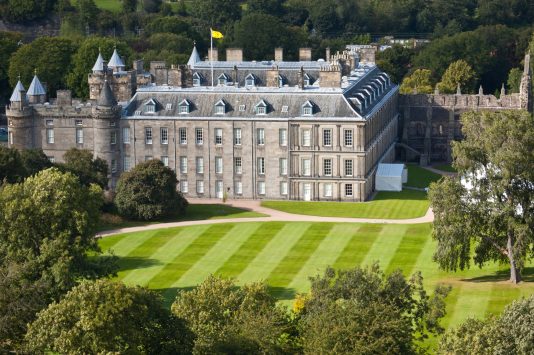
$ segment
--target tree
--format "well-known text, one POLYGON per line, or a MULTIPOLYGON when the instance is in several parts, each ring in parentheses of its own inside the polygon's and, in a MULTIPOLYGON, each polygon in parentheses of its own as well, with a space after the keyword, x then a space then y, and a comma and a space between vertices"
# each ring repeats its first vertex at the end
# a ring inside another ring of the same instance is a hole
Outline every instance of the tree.
POLYGON ((444 299, 451 288, 441 286, 437 287, 433 296, 429 297, 423 287, 421 274, 416 273, 407 281, 400 270, 395 271, 386 277, 376 264, 366 269, 357 268, 349 270, 336 271, 329 267, 323 275, 311 278, 311 290, 301 309, 300 318, 300 326, 304 353, 365 353, 369 354, 416 353, 420 350, 417 343, 431 333, 438 333, 443 331, 438 322, 445 313, 444 299))
POLYGON ((154 13, 159 12, 162 6, 162 0, 142 0, 142 2, 143 10, 148 13, 154 13))
POLYGON ((55 95, 56 90, 64 88, 66 75, 70 71, 71 65, 71 58, 76 48, 75 44, 69 39, 57 37, 38 37, 35 41, 22 46, 11 56, 9 68, 9 81, 12 87, 16 86, 19 76, 27 89, 34 75, 34 71, 37 70, 39 77, 47 86, 49 96, 55 95))
POLYGON ((400 93, 405 94, 414 94, 412 93, 428 94, 433 92, 432 88, 431 77, 431 71, 427 69, 417 69, 410 75, 404 78, 400 87, 400 93))
POLYGON ((0 31, 0 103, 3 102, 2 97, 9 97, 10 89, 8 78, 8 68, 10 56, 17 50, 19 41, 23 40, 22 39, 22 34, 14 32, 8 32, 0 31))
POLYGON ((52 9, 55 2, 54 0, 5 0, 0 3, 0 12, 3 18, 11 22, 18 23, 23 23, 35 20, 44 16, 52 9))
POLYGON ((387 72, 393 82, 400 83, 410 68, 412 58, 414 54, 414 50, 398 45, 394 45, 381 52, 377 52, 377 66, 381 69, 387 72))
POLYGON ((450 94, 456 93, 458 84, 464 93, 469 92, 473 92, 475 78, 475 74, 472 68, 466 61, 462 60, 458 60, 450 64, 448 68, 443 75, 441 81, 437 85, 440 92, 450 94))
POLYGON ((0 146, 0 185, 5 182, 10 183, 14 183, 22 181, 26 175, 25 169, 21 159, 20 152, 18 150, 0 146))
POLYGON ((199 19, 207 25, 210 26, 222 26, 229 22, 230 23, 239 19, 241 14, 241 9, 238 0, 197 0, 192 2, 190 8, 192 16, 199 19))
POLYGON ((521 111, 511 111, 493 112, 482 111, 463 114, 461 121, 464 140, 453 143, 453 164, 462 179, 446 178, 437 183, 431 184, 429 196, 435 216, 433 234, 438 243, 434 258, 444 270, 453 270, 469 268, 474 249, 473 262, 481 267, 489 261, 504 262, 510 264, 510 281, 517 284, 521 279, 520 273, 526 261, 533 256, 532 244, 534 240, 534 173, 534 120, 531 114, 521 111))
POLYGON ((192 346, 192 337, 182 321, 173 316, 162 304, 161 298, 149 290, 139 287, 128 287, 121 283, 104 280, 91 282, 83 282, 71 290, 60 300, 39 313, 37 318, 29 327, 26 338, 30 352, 52 351, 59 353, 122 353, 127 352, 157 354, 189 354, 192 346))
POLYGON ((92 184, 96 184, 102 188, 106 188, 108 184, 108 166, 106 161, 98 157, 93 160, 93 153, 89 150, 83 149, 71 148, 63 155, 64 163, 57 165, 63 170, 69 172, 78 177, 79 180, 82 185, 89 186, 92 184))
POLYGON ((263 13, 279 17, 283 14, 283 0, 246 0, 247 8, 247 13, 254 13, 263 12, 263 13))
POLYGON ((514 93, 519 93, 520 89, 520 85, 522 76, 522 70, 519 68, 512 68, 509 73, 507 83, 507 85, 509 92, 514 93))
POLYGON ((177 179, 175 173, 169 168, 164 166, 162 162, 158 160, 151 160, 136 166, 132 171, 123 173, 120 178, 117 185, 115 202, 121 215, 136 219, 145 220, 150 220, 175 214, 184 214, 188 203, 181 193, 176 190, 177 179))
POLYGON ((104 58, 109 60, 115 47, 124 60, 126 65, 132 57, 132 52, 129 46, 125 43, 112 38, 98 37, 89 37, 83 41, 72 57, 72 69, 67 75, 66 80, 68 87, 72 89, 77 97, 84 98, 89 98, 89 90, 87 77, 95 63, 100 49, 104 58))
POLYGON ((77 24, 82 32, 88 27, 94 29, 94 25, 97 21, 99 16, 100 11, 93 0, 77 0, 76 7, 78 13, 76 17, 77 19, 77 24))
POLYGON ((137 10, 138 0, 122 0, 122 11, 125 13, 129 13, 134 12, 137 10))
POLYGON ((534 334, 532 331, 532 325, 534 321, 534 296, 530 296, 529 298, 518 300, 507 306, 500 316, 496 317, 491 317, 485 320, 481 320, 469 319, 457 328, 449 331, 443 336, 439 344, 438 354, 456 354, 463 353, 488 355, 493 354, 518 354, 525 355, 534 353, 534 334))
POLYGON ((239 288, 230 280, 210 276, 196 288, 190 291, 180 291, 172 307, 172 311, 177 317, 185 319, 188 325, 196 336, 193 353, 281 353, 290 351, 293 347, 288 335, 291 327, 286 311, 276 306, 276 301, 268 291, 267 286, 259 283, 246 285, 239 288))
POLYGON ((53 166, 53 165, 48 158, 44 153, 42 149, 25 149, 20 151, 21 161, 24 167, 25 171, 25 177, 32 176, 41 171, 49 168, 53 166))

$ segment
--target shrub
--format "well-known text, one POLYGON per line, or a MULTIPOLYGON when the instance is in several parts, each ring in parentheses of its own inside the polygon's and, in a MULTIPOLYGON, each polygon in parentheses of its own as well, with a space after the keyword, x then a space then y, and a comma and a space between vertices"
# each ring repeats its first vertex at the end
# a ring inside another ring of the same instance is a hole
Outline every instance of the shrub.
POLYGON ((159 218, 177 214, 185 214, 188 203, 181 193, 176 190, 177 179, 175 173, 169 168, 164 166, 162 162, 158 160, 150 160, 136 166, 132 171, 123 173, 117 184, 115 203, 120 215, 129 218, 141 220, 153 220, 159 218))

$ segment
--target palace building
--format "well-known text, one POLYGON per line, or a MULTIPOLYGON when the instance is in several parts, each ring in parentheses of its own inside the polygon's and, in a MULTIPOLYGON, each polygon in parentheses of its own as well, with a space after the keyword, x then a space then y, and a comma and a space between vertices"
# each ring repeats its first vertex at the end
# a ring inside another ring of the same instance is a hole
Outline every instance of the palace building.
MULTIPOLYGON (((10 146, 18 148, 41 148, 50 159, 60 162, 66 150, 74 147, 89 150, 109 163, 110 187, 114 187, 121 173, 146 160, 159 159, 176 172, 180 190, 188 197, 203 197, 265 199, 363 201, 369 198, 374 189, 374 176, 379 163, 393 162, 398 148, 407 146, 411 155, 420 151, 409 146, 408 127, 400 127, 398 86, 375 65, 373 46, 348 46, 344 52, 332 54, 327 51, 325 60, 312 61, 311 49, 301 47, 299 62, 284 61, 282 48, 275 49, 275 59, 270 61, 243 61, 242 49, 227 49, 226 61, 219 61, 217 51, 210 54, 214 62, 202 60, 194 47, 187 65, 169 67, 163 62, 150 62, 150 72, 144 72, 142 61, 135 61, 132 70, 126 72, 124 64, 116 50, 108 63, 99 55, 89 77, 90 99, 86 102, 73 99, 69 90, 58 91, 56 100, 47 100, 46 93, 36 74, 27 92, 18 82, 10 100, 11 104, 7 111, 10 146)), ((419 106, 432 107, 431 100, 419 97, 416 108, 408 107, 404 98, 402 110, 408 113, 413 123, 419 106)), ((454 139, 455 124, 453 115, 438 132, 446 139, 454 139)), ((432 130, 425 144, 431 149, 432 130)), ((420 157, 429 160, 429 153, 419 152, 420 157)), ((425 124, 431 118, 425 108, 425 124)), ((510 103, 508 108, 519 109, 510 103)))

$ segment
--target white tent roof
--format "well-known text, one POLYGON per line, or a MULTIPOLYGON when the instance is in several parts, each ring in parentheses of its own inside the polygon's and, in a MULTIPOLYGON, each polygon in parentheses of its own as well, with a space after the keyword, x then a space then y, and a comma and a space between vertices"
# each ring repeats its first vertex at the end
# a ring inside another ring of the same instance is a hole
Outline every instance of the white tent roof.
POLYGON ((402 177, 404 166, 404 164, 388 164, 382 163, 378 165, 376 176, 391 177, 402 177))

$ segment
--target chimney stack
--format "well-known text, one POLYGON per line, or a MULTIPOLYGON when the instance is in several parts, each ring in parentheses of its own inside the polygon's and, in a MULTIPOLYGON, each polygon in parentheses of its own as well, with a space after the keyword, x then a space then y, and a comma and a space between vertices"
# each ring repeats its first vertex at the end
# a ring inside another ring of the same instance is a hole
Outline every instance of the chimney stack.
POLYGON ((242 62, 243 60, 243 53, 241 48, 230 48, 226 49, 226 61, 231 62, 242 62))
POLYGON ((330 48, 331 47, 327 47, 326 49, 325 60, 326 62, 330 62, 331 53, 330 48))
POLYGON ((213 50, 210 47, 208 50, 208 56, 207 60, 209 61, 213 60, 214 61, 218 61, 218 49, 214 47, 213 50))
POLYGON ((312 59, 312 52, 311 48, 299 48, 299 60, 302 61, 311 61, 312 59))
POLYGON ((275 52, 274 57, 275 61, 282 62, 283 60, 283 48, 279 47, 277 48, 275 48, 275 52))
POLYGON ((140 60, 135 60, 133 63, 133 68, 137 75, 138 74, 142 74, 144 71, 144 62, 141 58, 140 60))

